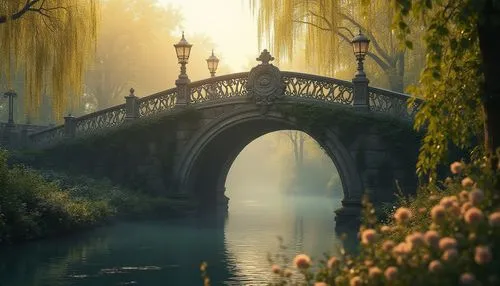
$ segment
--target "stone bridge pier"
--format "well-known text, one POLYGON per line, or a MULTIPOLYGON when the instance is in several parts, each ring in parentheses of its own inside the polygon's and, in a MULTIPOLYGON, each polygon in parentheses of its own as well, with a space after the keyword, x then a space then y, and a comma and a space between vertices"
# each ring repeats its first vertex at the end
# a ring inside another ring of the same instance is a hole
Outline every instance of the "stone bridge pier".
MULTIPOLYGON (((224 194, 226 178, 233 162, 244 147, 257 138, 268 133, 281 130, 298 130, 306 133, 316 140, 335 165, 340 176, 344 193, 343 208, 337 211, 338 218, 342 220, 359 215, 363 193, 369 194, 374 203, 389 202, 393 200, 397 185, 407 192, 414 192, 416 184, 414 172, 417 151, 415 143, 404 146, 393 141, 395 134, 387 135, 395 130, 383 130, 387 125, 368 124, 370 120, 377 120, 368 115, 357 124, 350 123, 344 126, 342 120, 324 123, 321 128, 301 124, 300 118, 289 114, 277 107, 271 107, 264 115, 258 106, 242 102, 228 105, 207 107, 200 110, 198 123, 204 123, 194 128, 182 128, 177 131, 177 142, 179 147, 176 153, 174 174, 178 187, 178 191, 196 194, 205 207, 227 206, 227 199, 224 194)), ((253 170, 248 170, 250 175, 253 170)), ((266 164, 265 159, 262 164, 266 164)))

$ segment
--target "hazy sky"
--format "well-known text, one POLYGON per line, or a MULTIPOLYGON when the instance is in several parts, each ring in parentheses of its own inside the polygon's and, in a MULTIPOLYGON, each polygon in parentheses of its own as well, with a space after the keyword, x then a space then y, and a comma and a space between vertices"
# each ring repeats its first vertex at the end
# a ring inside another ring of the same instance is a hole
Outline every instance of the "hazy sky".
MULTIPOLYGON (((245 71, 256 62, 255 59, 260 54, 257 41, 257 25, 249 7, 249 0, 158 0, 162 3, 167 4, 171 4, 175 7, 179 8, 184 18, 183 25, 188 42, 191 35, 201 33, 205 34, 212 38, 216 46, 214 47, 216 56, 226 63, 234 72, 245 71)), ((193 43, 193 49, 206 49, 208 58, 211 49, 207 47, 200 47, 193 43)))

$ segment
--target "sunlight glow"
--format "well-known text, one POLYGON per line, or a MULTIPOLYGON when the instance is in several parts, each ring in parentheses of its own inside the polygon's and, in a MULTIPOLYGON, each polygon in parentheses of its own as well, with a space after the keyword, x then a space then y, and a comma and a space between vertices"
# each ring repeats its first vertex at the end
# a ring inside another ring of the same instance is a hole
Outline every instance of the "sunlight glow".
POLYGON ((210 54, 210 51, 214 48, 216 56, 234 72, 246 71, 251 67, 255 65, 255 59, 259 54, 257 38, 257 27, 256 20, 253 18, 248 1, 242 0, 160 0, 158 1, 165 5, 171 5, 175 8, 179 9, 183 16, 184 20, 181 26, 185 29, 186 38, 189 42, 190 35, 199 34, 203 34, 209 37, 213 40, 215 47, 201 47, 192 42, 194 49, 201 49, 207 52, 207 59, 210 54))

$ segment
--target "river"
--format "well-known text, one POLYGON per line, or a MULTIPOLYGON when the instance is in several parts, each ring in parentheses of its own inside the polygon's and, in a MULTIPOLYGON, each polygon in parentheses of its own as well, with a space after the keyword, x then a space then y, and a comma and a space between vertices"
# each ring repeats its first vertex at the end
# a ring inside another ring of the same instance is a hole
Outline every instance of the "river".
POLYGON ((207 261, 212 285, 265 285, 271 277, 267 253, 277 253, 279 249, 277 235, 281 236, 287 246, 286 254, 291 258, 297 253, 305 252, 321 259, 323 251, 336 254, 339 240, 334 230, 335 224, 333 210, 340 206, 339 200, 322 197, 294 197, 286 196, 264 197, 241 196, 231 201, 227 217, 216 216, 199 219, 182 219, 167 221, 124 222, 61 238, 44 240, 0 248, 0 286, 63 285, 88 286, 109 285, 202 285, 199 268, 201 261, 207 261))

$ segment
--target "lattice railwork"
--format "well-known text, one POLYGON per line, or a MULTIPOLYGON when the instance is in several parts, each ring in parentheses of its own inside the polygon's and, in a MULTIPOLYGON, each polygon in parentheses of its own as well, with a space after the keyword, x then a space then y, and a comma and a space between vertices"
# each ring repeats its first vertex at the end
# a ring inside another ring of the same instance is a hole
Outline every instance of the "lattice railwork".
POLYGON ((174 88, 146 97, 142 98, 138 100, 139 104, 139 116, 141 117, 153 115, 163 111, 173 109, 176 103, 176 97, 177 93, 176 88, 174 88))
POLYGON ((93 113, 80 117, 76 119, 76 136, 80 136, 93 133, 100 130, 111 127, 117 126, 121 124, 125 121, 126 112, 126 108, 125 103, 111 108, 106 109, 93 113))
POLYGON ((338 103, 348 105, 352 104, 353 100, 353 86, 350 82, 323 77, 305 74, 289 72, 282 72, 284 81, 286 85, 285 96, 311 99, 328 103, 338 103))
POLYGON ((416 100, 414 105, 410 107, 408 105, 408 101, 410 98, 408 95, 377 88, 369 87, 369 104, 371 112, 376 112, 387 113, 400 118, 408 120, 412 120, 417 112, 418 108, 422 102, 422 100, 416 100))
POLYGON ((247 95, 246 85, 248 80, 248 73, 240 73, 217 77, 197 82, 191 85, 190 103, 200 103, 215 100, 237 97, 242 97, 247 95))
POLYGON ((65 134, 64 125, 59 126, 44 130, 40 132, 35 133, 29 136, 31 144, 37 146, 49 146, 65 139, 65 134))

